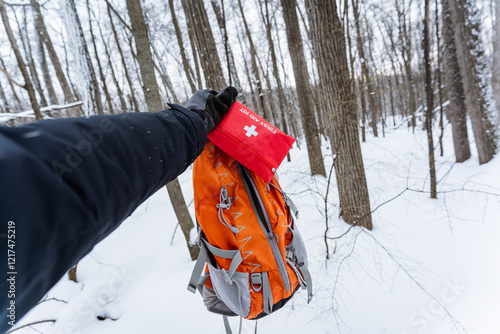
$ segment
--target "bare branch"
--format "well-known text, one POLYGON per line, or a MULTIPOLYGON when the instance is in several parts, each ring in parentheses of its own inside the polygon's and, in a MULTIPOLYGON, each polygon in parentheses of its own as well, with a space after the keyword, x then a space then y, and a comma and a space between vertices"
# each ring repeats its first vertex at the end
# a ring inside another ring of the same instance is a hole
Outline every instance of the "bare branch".
POLYGON ((0 67, 0 72, 4 73, 9 81, 21 88, 24 89, 26 89, 27 88, 23 85, 14 80, 8 73, 5 69, 1 68, 0 67))
POLYGON ((30 326, 42 323, 51 322, 56 322, 56 320, 54 319, 50 319, 46 320, 43 320, 30 323, 19 327, 11 330, 11 331, 5 333, 8 334, 9 334, 26 327, 30 327, 30 326))

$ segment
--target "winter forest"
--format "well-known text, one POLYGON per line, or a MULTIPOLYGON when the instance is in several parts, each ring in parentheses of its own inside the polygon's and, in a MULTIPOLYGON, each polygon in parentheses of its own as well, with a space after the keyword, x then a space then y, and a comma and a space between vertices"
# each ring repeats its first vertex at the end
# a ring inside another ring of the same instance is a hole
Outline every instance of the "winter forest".
MULTIPOLYGON (((262 319, 243 321, 242 333, 379 333, 402 334, 425 333, 500 333, 499 242, 500 188, 498 146, 500 107, 500 0, 0 0, 0 126, 15 127, 38 120, 164 110, 169 102, 184 105, 196 90, 210 88, 218 91, 231 84, 239 90, 238 100, 297 141, 278 171, 282 187, 296 203, 300 213, 298 225, 307 248, 314 289, 312 302, 300 290, 284 308, 262 319)), ((88 254, 8 333, 224 333, 222 318, 207 311, 201 297, 185 290, 197 253, 191 167, 187 171, 147 200, 126 221, 88 254)), ((240 319, 230 318, 234 332, 240 319)))

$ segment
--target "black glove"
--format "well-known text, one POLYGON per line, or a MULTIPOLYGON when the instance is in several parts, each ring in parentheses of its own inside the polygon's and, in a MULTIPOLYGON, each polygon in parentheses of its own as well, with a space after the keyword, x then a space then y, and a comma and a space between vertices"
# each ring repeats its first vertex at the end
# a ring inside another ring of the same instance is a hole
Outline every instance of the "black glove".
POLYGON ((228 86, 219 93, 217 91, 208 89, 202 90, 198 90, 190 99, 185 107, 190 110, 197 113, 204 119, 207 133, 214 129, 220 122, 227 113, 232 104, 235 102, 238 92, 234 87, 228 86))

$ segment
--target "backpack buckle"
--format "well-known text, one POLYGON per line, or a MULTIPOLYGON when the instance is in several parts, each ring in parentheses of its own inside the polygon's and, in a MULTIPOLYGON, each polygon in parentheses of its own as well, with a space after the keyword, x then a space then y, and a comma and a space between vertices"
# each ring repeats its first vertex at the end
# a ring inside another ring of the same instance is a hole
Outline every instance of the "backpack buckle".
POLYGON ((250 276, 250 281, 252 289, 256 292, 259 292, 262 288, 262 275, 259 273, 252 273, 250 276), (255 285, 258 285, 258 287, 255 287, 255 285))

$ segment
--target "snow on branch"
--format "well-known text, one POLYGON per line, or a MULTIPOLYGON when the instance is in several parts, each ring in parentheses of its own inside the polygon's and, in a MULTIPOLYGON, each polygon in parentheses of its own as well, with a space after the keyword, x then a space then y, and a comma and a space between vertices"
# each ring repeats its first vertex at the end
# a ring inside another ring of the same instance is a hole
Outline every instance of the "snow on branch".
MULTIPOLYGON (((0 123, 9 121, 10 120, 17 118, 35 118, 34 111, 32 110, 26 110, 28 111, 24 111, 16 113, 0 113, 0 123)), ((40 109, 41 112, 51 111, 65 109, 74 107, 82 105, 83 103, 82 101, 78 101, 76 102, 64 105, 53 105, 41 108, 40 109)), ((46 119, 50 119, 51 117, 44 115, 45 120, 46 119)))

